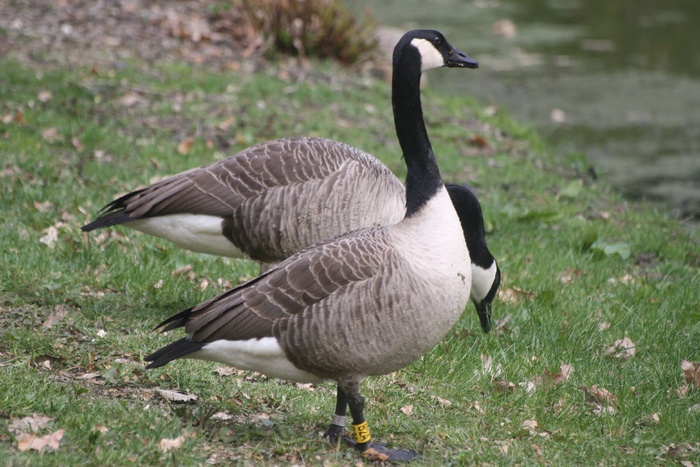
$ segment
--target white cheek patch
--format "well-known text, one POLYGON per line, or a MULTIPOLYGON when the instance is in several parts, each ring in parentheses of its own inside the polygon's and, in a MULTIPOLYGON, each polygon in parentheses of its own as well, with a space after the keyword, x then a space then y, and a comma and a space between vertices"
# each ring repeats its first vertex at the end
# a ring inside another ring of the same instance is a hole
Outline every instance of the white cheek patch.
POLYGON ((445 63, 443 56, 435 47, 431 42, 425 39, 414 38, 411 42, 412 45, 418 49, 421 56, 422 65, 421 68, 421 72, 424 72, 429 69, 443 67, 445 63))
POLYGON ((484 269, 472 263, 472 279, 471 298, 475 301, 480 303, 489 293, 496 277, 497 266, 495 262, 488 269, 484 269))

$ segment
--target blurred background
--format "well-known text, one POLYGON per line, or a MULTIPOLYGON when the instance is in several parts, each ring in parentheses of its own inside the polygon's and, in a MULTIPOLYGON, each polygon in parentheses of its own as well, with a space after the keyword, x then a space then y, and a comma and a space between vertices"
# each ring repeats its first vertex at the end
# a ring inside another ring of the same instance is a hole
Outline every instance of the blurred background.
POLYGON ((693 0, 444 0, 384 0, 354 2, 359 9, 368 8, 380 24, 406 29, 418 26, 442 30, 461 49, 481 62, 480 72, 467 74, 436 74, 435 80, 442 80, 436 88, 469 93, 485 105, 504 109, 525 123, 534 124, 557 151, 578 153, 588 158, 597 175, 610 182, 631 199, 644 199, 655 203, 674 216, 699 222, 700 218, 700 15, 700 2, 693 0))

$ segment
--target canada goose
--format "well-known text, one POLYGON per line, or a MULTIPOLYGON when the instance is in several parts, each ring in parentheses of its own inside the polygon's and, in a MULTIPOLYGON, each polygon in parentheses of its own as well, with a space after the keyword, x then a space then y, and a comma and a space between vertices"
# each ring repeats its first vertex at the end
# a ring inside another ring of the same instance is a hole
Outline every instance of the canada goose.
POLYGON ((335 441, 344 431, 344 419, 348 406, 352 416, 356 448, 362 452, 371 446, 382 450, 392 459, 411 458, 410 451, 387 450, 373 443, 364 416, 364 399, 359 392, 360 381, 367 376, 386 374, 407 366, 436 344, 456 322, 468 300, 471 281, 471 263, 459 220, 441 178, 424 123, 419 90, 419 79, 423 71, 440 66, 478 68, 478 63, 452 47, 438 31, 414 30, 405 34, 395 47, 393 58, 392 100, 396 131, 407 167, 405 217, 396 224, 357 230, 312 246, 295 254, 256 278, 203 303, 175 315, 158 325, 165 331, 184 326, 187 336, 147 356, 148 368, 157 368, 175 359, 185 357, 221 362, 246 370, 255 370, 269 376, 301 382, 336 381, 338 388, 335 418, 326 433, 335 441))
MULTIPOLYGON (((300 137, 275 140, 261 143, 218 162, 175 175, 116 199, 102 209, 102 215, 81 229, 87 231, 121 224, 136 230, 163 238, 191 251, 229 257, 248 257, 267 263, 276 263, 313 244, 359 228, 395 224, 405 215, 405 191, 403 185, 388 167, 366 152, 343 143, 321 138, 300 137)), ((456 185, 446 185, 461 222, 472 261, 472 276, 478 279, 472 286, 472 297, 484 331, 489 332, 491 303, 498 288, 500 276, 495 260, 486 246, 482 212, 477 198, 469 189, 456 185)))

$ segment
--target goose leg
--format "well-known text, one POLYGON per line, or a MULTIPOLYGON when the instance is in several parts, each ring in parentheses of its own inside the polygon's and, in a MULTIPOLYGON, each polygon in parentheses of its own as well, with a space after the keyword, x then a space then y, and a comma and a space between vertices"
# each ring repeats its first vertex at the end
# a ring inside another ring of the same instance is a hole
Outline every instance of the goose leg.
POLYGON ((323 436, 325 439, 327 437, 333 446, 337 446, 341 438, 345 432, 345 424, 348 402, 347 398, 340 386, 337 386, 336 408, 334 414, 331 424, 326 431, 323 436))
POLYGON ((382 445, 372 441, 368 425, 364 417, 364 399, 359 393, 359 381, 357 382, 346 382, 342 387, 342 392, 344 392, 351 413, 354 436, 354 448, 361 452, 364 452, 371 448, 375 450, 378 454, 386 456, 387 460, 400 462, 405 461, 410 461, 416 457, 417 453, 409 450, 389 449, 382 445))

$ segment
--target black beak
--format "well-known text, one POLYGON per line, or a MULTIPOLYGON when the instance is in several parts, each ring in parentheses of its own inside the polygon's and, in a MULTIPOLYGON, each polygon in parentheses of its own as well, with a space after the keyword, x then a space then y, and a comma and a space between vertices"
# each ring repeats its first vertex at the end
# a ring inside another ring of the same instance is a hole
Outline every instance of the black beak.
POLYGON ((492 302, 485 300, 479 303, 474 302, 482 329, 486 333, 490 332, 491 326, 492 302))
POLYGON ((465 54, 454 48, 453 48, 451 54, 447 57, 445 66, 450 67, 462 67, 476 69, 479 65, 477 61, 469 57, 465 54))

